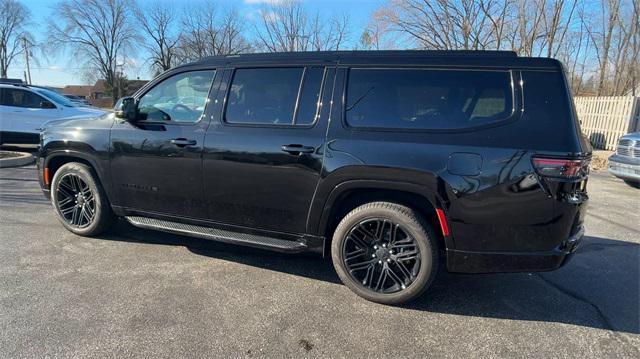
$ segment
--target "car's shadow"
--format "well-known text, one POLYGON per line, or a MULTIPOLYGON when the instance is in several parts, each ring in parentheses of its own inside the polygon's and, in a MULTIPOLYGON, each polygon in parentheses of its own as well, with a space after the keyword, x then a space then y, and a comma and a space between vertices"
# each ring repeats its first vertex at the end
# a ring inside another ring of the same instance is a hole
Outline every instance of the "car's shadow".
MULTIPOLYGON (((406 309, 468 316, 487 317, 513 320, 555 322, 639 334, 640 245, 633 243, 586 236, 585 243, 572 261, 560 270, 546 273, 489 274, 477 275, 453 274, 441 269, 435 283, 421 298, 405 306, 406 309)), ((156 244, 184 246, 196 254, 333 283, 340 283, 329 259, 313 255, 291 255, 158 232, 138 229, 121 220, 112 230, 100 238, 109 240, 156 244)))

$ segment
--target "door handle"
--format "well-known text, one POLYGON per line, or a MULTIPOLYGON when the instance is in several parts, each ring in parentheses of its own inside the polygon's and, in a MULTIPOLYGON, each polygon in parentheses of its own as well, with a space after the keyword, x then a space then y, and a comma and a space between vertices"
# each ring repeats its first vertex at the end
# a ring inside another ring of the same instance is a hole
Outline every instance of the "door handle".
POLYGON ((197 141, 195 140, 190 140, 183 138, 179 138, 175 139, 169 140, 171 141, 169 142, 179 147, 193 146, 197 144, 197 141))
POLYGON ((304 153, 313 153, 315 150, 315 148, 311 146, 306 146, 298 144, 291 144, 287 145, 282 145, 281 147, 282 151, 287 152, 293 155, 300 155, 304 153))

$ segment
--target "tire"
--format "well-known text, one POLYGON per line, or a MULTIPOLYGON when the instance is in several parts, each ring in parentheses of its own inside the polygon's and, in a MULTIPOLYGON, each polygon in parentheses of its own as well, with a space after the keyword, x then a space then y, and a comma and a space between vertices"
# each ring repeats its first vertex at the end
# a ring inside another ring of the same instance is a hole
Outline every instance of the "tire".
POLYGON ((636 188, 640 188, 640 182, 631 180, 624 180, 625 183, 630 186, 636 188))
POLYGON ((82 163, 72 162, 63 165, 56 171, 52 181, 51 190, 51 200, 58 218, 67 230, 82 236, 94 236, 102 233, 109 228, 115 216, 112 211, 106 195, 93 169, 82 163), (84 203, 85 207, 79 205, 84 203), (83 196, 78 199, 78 195, 83 196))
POLYGON ((334 233, 331 246, 334 268, 344 284, 359 296, 374 302, 391 305, 396 305, 408 302, 417 298, 430 286, 437 274, 439 261, 437 237, 421 215, 409 207, 389 202, 373 202, 357 207, 345 216, 338 225, 334 233), (405 276, 397 275, 402 273, 411 274, 405 276), (358 269, 366 264, 366 269, 358 269), (418 253, 410 256, 416 249, 418 253), (389 288, 385 290, 386 284, 390 284, 389 288), (373 267, 367 263, 373 261, 373 267), (382 275, 386 269, 387 276, 382 275), (415 264, 419 261, 417 270, 415 264), (366 231, 370 235, 363 235, 366 231), (396 227, 395 236, 393 231, 396 227), (401 263, 404 268, 400 268, 401 263))

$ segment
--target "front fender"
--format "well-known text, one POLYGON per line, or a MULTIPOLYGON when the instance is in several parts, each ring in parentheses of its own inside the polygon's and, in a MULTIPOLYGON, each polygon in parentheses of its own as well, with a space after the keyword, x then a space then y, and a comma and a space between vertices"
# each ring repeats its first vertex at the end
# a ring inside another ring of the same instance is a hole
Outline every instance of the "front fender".
MULTIPOLYGON (((110 149, 110 135, 111 119, 105 116, 101 119, 68 121, 61 125, 47 127, 41 134, 41 139, 38 154, 39 177, 41 177, 45 167, 50 169, 49 180, 54 176, 55 166, 59 166, 62 157, 73 159, 79 159, 91 165, 96 173, 100 182, 109 196, 112 192, 109 169, 110 149)), ((41 185, 46 191, 47 187, 41 179, 41 185)), ((66 158, 63 162, 69 162, 66 158)))

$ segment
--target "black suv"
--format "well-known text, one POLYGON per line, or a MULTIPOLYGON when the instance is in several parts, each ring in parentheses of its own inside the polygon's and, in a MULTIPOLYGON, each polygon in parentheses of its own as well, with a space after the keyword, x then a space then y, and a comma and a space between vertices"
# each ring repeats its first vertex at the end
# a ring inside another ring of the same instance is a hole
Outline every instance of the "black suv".
POLYGON ((117 215, 139 227, 292 253, 310 251, 331 256, 339 278, 355 293, 372 301, 395 304, 414 299, 428 287, 442 264, 450 271, 468 273, 554 270, 564 264, 583 236, 590 146, 582 137, 561 63, 548 58, 521 58, 510 52, 381 51, 266 54, 214 57, 169 70, 146 85, 132 97, 121 99, 114 113, 92 120, 75 119, 51 124, 42 132, 38 165, 41 185, 64 226, 76 234, 91 236, 103 232, 117 215))

